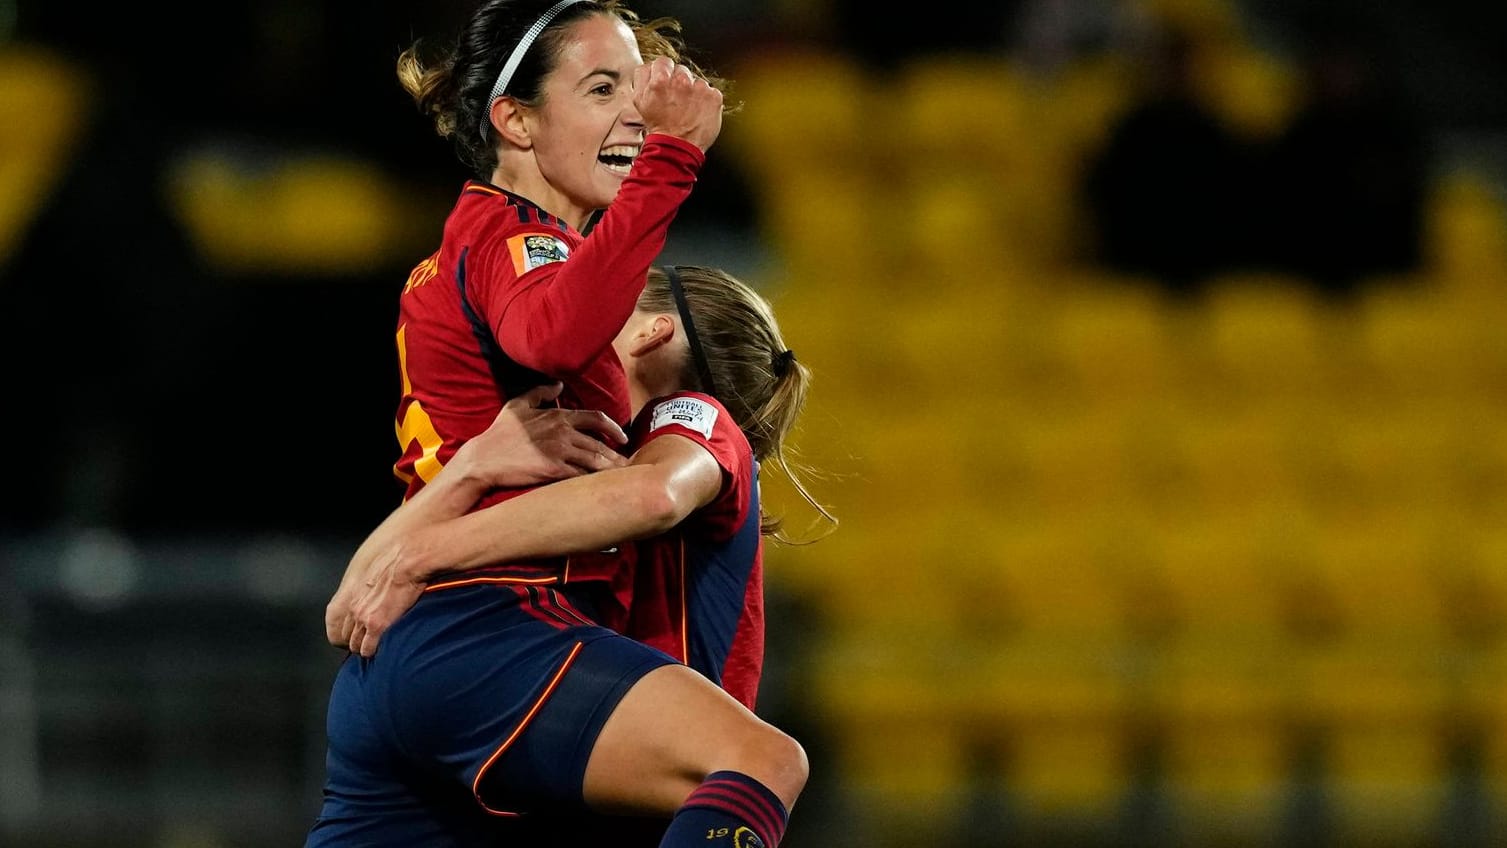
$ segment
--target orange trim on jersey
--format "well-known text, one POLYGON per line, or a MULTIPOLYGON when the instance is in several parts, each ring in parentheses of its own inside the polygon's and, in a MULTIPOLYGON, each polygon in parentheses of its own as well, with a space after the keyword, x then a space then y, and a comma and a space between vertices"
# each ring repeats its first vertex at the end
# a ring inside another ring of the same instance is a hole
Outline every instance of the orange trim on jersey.
POLYGON ((487 186, 476 184, 472 184, 465 187, 464 191, 469 192, 475 192, 487 194, 495 196, 500 196, 504 193, 501 190, 487 186))
POLYGON ((432 584, 425 588, 424 592, 428 592, 443 589, 454 588, 471 585, 488 584, 511 584, 544 585, 556 583, 560 578, 556 576, 530 578, 526 577, 490 576, 455 580, 432 584))
POLYGON ((479 785, 487 771, 523 732, 556 689, 584 646, 583 642, 577 642, 539 698, 511 734, 480 768, 473 784, 473 795, 481 807, 490 814, 502 816, 519 816, 518 812, 495 810, 487 806, 479 794, 479 785))
POLYGON ((688 628, 687 595, 685 581, 686 570, 685 561, 685 541, 683 537, 679 541, 679 551, 678 576, 680 584, 680 628, 682 653, 681 658, 682 663, 689 664, 688 628))

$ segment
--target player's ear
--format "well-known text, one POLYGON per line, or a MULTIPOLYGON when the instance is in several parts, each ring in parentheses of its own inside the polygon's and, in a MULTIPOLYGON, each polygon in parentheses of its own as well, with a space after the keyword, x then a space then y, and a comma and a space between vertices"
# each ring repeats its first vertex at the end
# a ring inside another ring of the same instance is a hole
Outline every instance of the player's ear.
POLYGON ((527 150, 532 147, 531 135, 525 119, 523 107, 512 97, 504 96, 495 100, 490 109, 490 119, 493 126, 507 142, 527 150))
POLYGON ((675 336, 677 329, 674 321, 668 314, 658 314, 649 317, 634 335, 630 351, 635 356, 642 356, 670 342, 675 336))

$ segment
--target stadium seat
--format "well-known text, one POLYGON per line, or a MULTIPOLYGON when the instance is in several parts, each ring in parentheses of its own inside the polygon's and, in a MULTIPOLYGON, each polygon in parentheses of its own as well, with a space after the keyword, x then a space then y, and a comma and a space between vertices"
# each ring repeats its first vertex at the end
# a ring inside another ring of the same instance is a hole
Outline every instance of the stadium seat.
POLYGON ((88 126, 93 84, 85 72, 60 55, 41 47, 13 44, 0 48, 0 266, 4 265, 20 245, 33 219, 42 210, 67 167, 79 136, 88 126))
POLYGON ((1060 519, 1021 523, 976 523, 972 535, 974 555, 958 558, 957 581, 969 593, 959 596, 959 607, 979 604, 978 598, 993 598, 996 622, 992 630, 1004 644, 1007 640, 1019 645, 1093 646, 1110 651, 1128 639, 1127 612, 1119 558, 1124 556, 1121 539, 1108 537, 1083 523, 1060 519))
POLYGON ((731 99, 742 107, 725 121, 723 140, 761 182, 759 186, 809 176, 831 168, 857 168, 873 154, 873 136, 867 130, 872 113, 869 97, 874 88, 856 62, 836 51, 792 47, 748 53, 730 75, 735 81, 731 99))
POLYGON ((756 187, 761 208, 759 226, 780 268, 780 276, 790 288, 832 288, 849 296, 872 296, 888 287, 887 260, 890 254, 885 241, 876 237, 881 193, 862 169, 823 168, 810 173, 782 175, 778 180, 756 187))
POLYGON ((265 160, 244 157, 230 149, 208 148, 187 153, 175 163, 164 188, 203 261, 229 275, 347 275, 388 268, 433 250, 421 222, 442 215, 451 198, 435 197, 435 207, 426 212, 403 188, 371 162, 317 152, 280 154, 265 160))
POLYGON ((1301 426, 1301 413, 1290 404, 1278 403, 1261 406, 1201 409, 1189 403, 1180 418, 1165 425, 1177 444, 1179 468, 1186 481, 1186 496, 1199 513, 1220 516, 1260 515, 1298 504, 1301 494, 1301 475, 1294 467, 1294 428, 1301 426))
POLYGON ((1295 775, 1295 741, 1285 719, 1289 690, 1280 651, 1255 649, 1251 644, 1237 650, 1209 639, 1201 643, 1194 639, 1161 656, 1145 683, 1144 719, 1153 730, 1150 740, 1159 786, 1176 811, 1177 831, 1186 844, 1259 844, 1274 837, 1283 797, 1295 775))
POLYGON ((835 747, 831 754, 844 794, 862 807, 864 820, 880 830, 881 845, 903 845, 889 839, 897 834, 916 838, 956 809, 969 766, 968 729, 959 719, 958 707, 968 699, 970 675, 958 673, 967 661, 944 640, 920 638, 880 641, 850 633, 836 635, 814 649, 798 688, 806 701, 801 708, 809 712, 835 747))
POLYGON ((1336 841, 1343 845, 1413 845, 1426 836, 1440 810, 1449 774, 1447 750, 1451 692, 1445 670, 1447 658, 1425 648, 1417 651, 1395 646, 1379 646, 1346 641, 1310 649, 1302 658, 1295 717, 1302 724, 1316 729, 1322 740, 1318 777, 1329 796, 1336 841))
POLYGON ((1256 510, 1163 523, 1156 528, 1153 575, 1166 599, 1171 628, 1165 640, 1169 651, 1190 650, 1196 654, 1224 651, 1236 656, 1248 653, 1269 657, 1282 649, 1292 635, 1288 616, 1294 592, 1299 591, 1302 579, 1292 558, 1301 547, 1291 537, 1293 525, 1284 519, 1279 508, 1268 515, 1256 510))
POLYGON ((1046 343, 1051 366, 1063 376, 1062 390, 1076 401, 1100 406, 1131 406, 1172 396, 1181 379, 1181 355, 1170 305, 1163 300, 1155 287, 1108 276, 1086 276, 1066 281, 1055 275, 1062 290, 1044 316, 1042 335, 1046 343))
POLYGON ((1448 637, 1445 599, 1440 581, 1437 543, 1407 521, 1395 518, 1387 522, 1367 521, 1348 526, 1333 522, 1322 524, 1313 539, 1313 568, 1338 604, 1346 638, 1382 649, 1443 650, 1448 637))
POLYGON ((1481 301, 1417 284, 1413 286, 1379 286, 1367 292, 1358 305, 1358 349, 1368 385, 1375 386, 1376 400, 1390 403, 1426 400, 1430 402, 1479 395, 1491 396, 1507 384, 1507 335, 1500 332, 1507 310, 1497 300, 1481 301))
POLYGON ((1038 81, 1043 120, 1035 128, 1049 139, 1048 145, 1076 174, 1107 135, 1113 122, 1130 103, 1132 88, 1129 83, 1131 64, 1125 57, 1112 53, 1077 56, 1049 77, 1038 81))
POLYGON ((1125 417, 1108 410, 1101 411, 1091 407, 1076 409, 1048 395, 1034 407, 1035 417, 1019 421, 1005 433, 1011 441, 1009 449, 1016 452, 1029 496, 1044 517, 1054 521, 1074 521, 1101 514, 1118 514, 1138 508, 1134 502, 1136 465, 1141 459, 1130 454, 1131 439, 1125 417))
POLYGON ((1297 104, 1300 82, 1296 70, 1274 54, 1244 43, 1236 43, 1205 51, 1200 57, 1200 80, 1213 107, 1237 133, 1252 141, 1262 141, 1272 138, 1285 127, 1297 104))
POLYGON ((1189 343, 1208 366, 1202 373, 1193 373, 1201 389, 1234 405, 1263 404, 1275 398, 1312 399, 1343 388, 1351 369, 1350 336, 1344 313, 1332 304, 1324 303, 1304 280, 1288 276, 1261 274, 1226 274, 1211 281, 1203 304, 1195 317, 1189 343))
POLYGON ((1057 262, 1069 257, 1075 215, 1070 184, 1075 163, 1053 147, 1041 129, 1047 122, 1047 93, 1009 57, 938 54, 914 58, 899 69, 893 132, 883 134, 890 151, 890 184, 900 196, 920 201, 924 208, 946 209, 962 204, 993 225, 988 240, 980 242, 954 237, 919 243, 933 251, 948 244, 977 250, 979 245, 999 244, 1008 261, 1057 262), (947 188, 941 203, 933 198, 939 186, 947 188))
MULTIPOLYGON (((1059 721, 1046 721, 1026 726, 1008 737, 1003 785, 1008 798, 1026 820, 1050 825, 1067 821, 1085 822, 1113 820, 1119 810, 1132 776, 1125 738, 1113 718, 1102 717, 1079 722, 1067 717, 1059 721)), ((1020 682, 1023 686, 1038 682, 1027 677, 1020 682)))
POLYGON ((1426 211, 1427 268, 1451 291, 1488 299, 1499 296, 1502 284, 1507 281, 1507 206, 1494 191, 1486 175, 1462 168, 1441 177, 1437 182, 1426 211))
POLYGON ((1008 179, 1033 163, 1033 126, 1038 104, 1031 81, 1010 57, 936 54, 911 59, 899 69, 897 106, 905 112, 895 121, 894 152, 916 162, 915 175, 923 179, 940 173, 972 174, 987 184, 1008 188, 1008 179))

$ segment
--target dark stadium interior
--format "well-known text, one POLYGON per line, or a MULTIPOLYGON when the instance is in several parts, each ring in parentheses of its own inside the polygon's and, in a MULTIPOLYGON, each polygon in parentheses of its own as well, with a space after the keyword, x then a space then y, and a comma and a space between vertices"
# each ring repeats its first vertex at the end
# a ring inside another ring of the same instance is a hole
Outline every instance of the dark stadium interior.
MULTIPOLYGON (((813 776, 783 845, 881 848, 1161 846, 1479 848, 1507 842, 1507 315, 1507 4, 1477 0, 1015 0, 886 11, 871 3, 641 0, 640 14, 679 16, 699 60, 732 78, 746 108, 731 117, 673 230, 667 260, 723 265, 767 292, 816 386, 796 446, 823 473, 814 490, 843 521, 832 539, 769 552, 772 617, 763 710, 811 748, 813 776)), ((393 59, 415 36, 446 34, 471 4, 264 1, 158 7, 0 0, 0 294, 12 456, 0 516, 0 844, 22 848, 255 848, 299 843, 319 804, 324 700, 339 655, 323 642, 322 609, 356 543, 397 503, 395 295, 468 175, 395 83, 393 59)), ((777 482, 769 496, 802 527, 809 513, 777 482)))

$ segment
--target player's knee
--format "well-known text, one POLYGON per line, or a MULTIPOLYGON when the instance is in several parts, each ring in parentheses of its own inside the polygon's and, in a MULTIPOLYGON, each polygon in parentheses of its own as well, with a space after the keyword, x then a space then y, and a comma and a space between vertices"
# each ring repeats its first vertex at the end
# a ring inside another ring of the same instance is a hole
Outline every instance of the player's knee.
POLYGON ((796 798, 803 790, 809 777, 809 761, 805 750, 798 740, 781 732, 780 755, 783 766, 784 781, 785 785, 782 791, 777 792, 786 803, 787 809, 794 804, 796 798))
POLYGON ((781 799, 788 809, 803 790, 809 776, 809 761, 804 747, 790 735, 767 723, 761 723, 749 730, 739 747, 736 769, 758 780, 781 799))

